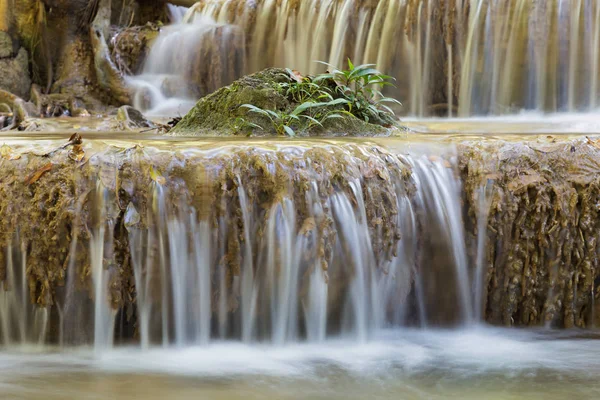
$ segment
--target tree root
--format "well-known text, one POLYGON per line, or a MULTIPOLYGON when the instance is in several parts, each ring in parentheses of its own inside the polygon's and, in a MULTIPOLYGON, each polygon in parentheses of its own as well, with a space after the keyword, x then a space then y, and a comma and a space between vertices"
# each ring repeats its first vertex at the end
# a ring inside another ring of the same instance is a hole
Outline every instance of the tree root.
POLYGON ((94 58, 94 67, 98 82, 105 90, 112 99, 121 104, 131 104, 131 93, 125 84, 123 76, 111 59, 110 52, 106 39, 109 32, 111 8, 110 7, 110 1, 101 0, 97 14, 90 28, 90 39, 92 46, 94 58))

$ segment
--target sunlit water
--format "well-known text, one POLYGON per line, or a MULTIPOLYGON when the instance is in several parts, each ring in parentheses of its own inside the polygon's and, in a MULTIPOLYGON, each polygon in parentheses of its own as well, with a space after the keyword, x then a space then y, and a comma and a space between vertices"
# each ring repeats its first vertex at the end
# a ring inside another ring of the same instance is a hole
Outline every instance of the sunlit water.
POLYGON ((478 328, 466 331, 397 330, 380 332, 375 340, 362 344, 343 339, 332 339, 320 344, 297 344, 280 347, 268 345, 246 345, 228 342, 216 343, 206 347, 193 347, 180 349, 156 348, 144 351, 137 348, 123 348, 98 354, 89 349, 56 352, 51 349, 18 348, 0 353, 0 388, 3 398, 34 399, 38 398, 53 399, 77 398, 82 399, 190 399, 195 398, 230 399, 244 398, 303 399, 430 399, 454 398, 469 399, 530 399, 597 398, 600 394, 600 382, 596 379, 600 373, 600 335, 596 333, 507 330, 487 328, 478 328))

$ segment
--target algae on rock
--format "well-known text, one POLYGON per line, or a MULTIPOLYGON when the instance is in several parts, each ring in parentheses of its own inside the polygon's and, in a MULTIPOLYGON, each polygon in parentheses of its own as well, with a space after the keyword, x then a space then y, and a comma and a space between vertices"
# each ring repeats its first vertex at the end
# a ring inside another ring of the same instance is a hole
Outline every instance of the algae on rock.
POLYGON ((486 235, 487 244, 483 258, 483 283, 485 290, 483 314, 485 320, 494 324, 527 326, 532 325, 558 326, 567 328, 593 326, 599 313, 593 309, 600 284, 598 264, 600 233, 600 150, 595 142, 590 139, 565 140, 550 137, 529 142, 490 141, 464 143, 460 145, 461 174, 465 187, 464 196, 467 213, 468 239, 473 244, 478 234, 486 235), (477 232, 478 204, 482 194, 480 188, 488 183, 494 185, 485 232, 477 232))
MULTIPOLYGON (((294 81, 286 69, 269 68, 265 70, 245 77, 201 99, 196 105, 169 133, 175 136, 237 136, 260 136, 277 134, 267 118, 252 112, 244 106, 248 104, 266 110, 291 114, 299 104, 283 89, 281 84, 288 84, 294 81), (255 127, 259 125, 262 129, 255 127)), ((296 134, 303 136, 372 136, 389 134, 389 130, 379 125, 371 124, 348 114, 344 114, 339 118, 324 121, 323 126, 301 127, 296 134)))

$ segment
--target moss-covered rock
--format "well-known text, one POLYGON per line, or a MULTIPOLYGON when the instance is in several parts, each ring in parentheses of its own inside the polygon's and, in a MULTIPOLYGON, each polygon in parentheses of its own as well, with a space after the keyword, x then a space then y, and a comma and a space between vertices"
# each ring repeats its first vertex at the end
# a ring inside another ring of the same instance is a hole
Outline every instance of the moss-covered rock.
MULTIPOLYGON (((234 135, 251 136, 260 136, 277 135, 276 130, 272 123, 266 117, 250 111, 242 105, 249 104, 265 110, 270 110, 290 114, 299 104, 281 88, 281 84, 293 82, 292 78, 286 70, 282 69, 271 68, 260 72, 244 77, 230 85, 219 90, 201 99, 196 105, 177 125, 169 134, 176 136, 183 136, 187 135, 196 136, 230 136, 234 135), (256 124, 264 129, 255 128, 256 124)), ((295 133, 302 136, 366 136, 385 135, 389 133, 389 129, 379 125, 371 124, 350 115, 343 114, 342 118, 330 119, 324 122, 322 127, 300 125, 295 133)))

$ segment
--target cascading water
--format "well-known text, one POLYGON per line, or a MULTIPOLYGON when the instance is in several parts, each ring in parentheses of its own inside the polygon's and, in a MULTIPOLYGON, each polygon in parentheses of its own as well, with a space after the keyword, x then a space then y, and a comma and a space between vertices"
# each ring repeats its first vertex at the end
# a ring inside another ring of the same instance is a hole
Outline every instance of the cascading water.
MULTIPOLYGON (((515 113, 523 109, 551 112, 566 111, 594 111, 598 105, 600 69, 600 5, 593 0, 559 0, 539 2, 524 0, 384 0, 377 2, 354 0, 310 0, 301 2, 262 0, 257 1, 229 0, 225 1, 201 1, 191 8, 189 21, 208 17, 221 24, 232 24, 243 30, 248 52, 244 58, 244 69, 237 74, 255 72, 270 66, 294 68, 306 74, 322 72, 326 69, 315 61, 325 61, 340 67, 345 66, 347 56, 357 63, 376 63, 379 69, 398 79, 397 88, 392 94, 405 104, 404 112, 416 116, 440 115, 445 116, 463 116, 515 113)), ((197 54, 202 50, 188 48, 197 54)))
POLYGON ((31 287, 26 284, 27 252, 6 248, 6 280, 0 303, 0 331, 3 344, 59 342, 63 345, 93 343, 98 352, 113 347, 113 341, 131 340, 131 329, 135 326, 141 347, 203 345, 215 338, 241 340, 245 342, 266 341, 276 344, 295 343, 302 340, 318 343, 335 334, 365 342, 375 331, 388 326, 466 322, 470 320, 472 303, 459 208, 460 194, 454 168, 446 160, 417 154, 398 156, 368 145, 324 145, 315 147, 283 146, 276 150, 242 148, 164 154, 175 158, 163 175, 149 161, 163 153, 133 148, 127 151, 126 171, 148 171, 142 174, 117 171, 113 150, 97 153, 90 162, 90 177, 74 181, 90 208, 78 209, 83 219, 69 223, 73 240, 68 246, 66 288, 57 292, 54 306, 39 308, 28 303, 31 287), (430 243, 427 252, 439 247, 451 249, 451 256, 434 272, 455 277, 443 293, 449 307, 456 308, 445 322, 430 316, 431 304, 438 301, 439 292, 418 293, 413 284, 417 275, 422 282, 431 268, 418 245, 426 227, 434 225, 441 228, 436 243, 430 243), (182 180, 178 172, 183 164, 195 173, 182 180), (89 258, 77 258, 87 246, 89 258), (49 320, 55 308, 60 320, 49 320), (412 304, 428 313, 414 313, 412 304), (127 192, 136 194, 126 204, 127 192))
POLYGON ((183 14, 182 8, 169 5, 173 24, 163 28, 154 43, 144 64, 141 74, 127 78, 127 82, 133 91, 133 105, 149 115, 158 116, 184 115, 192 108, 198 98, 232 82, 238 74, 244 49, 243 42, 243 34, 236 27, 216 22, 210 17, 196 17, 191 13, 183 14))

